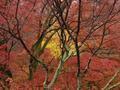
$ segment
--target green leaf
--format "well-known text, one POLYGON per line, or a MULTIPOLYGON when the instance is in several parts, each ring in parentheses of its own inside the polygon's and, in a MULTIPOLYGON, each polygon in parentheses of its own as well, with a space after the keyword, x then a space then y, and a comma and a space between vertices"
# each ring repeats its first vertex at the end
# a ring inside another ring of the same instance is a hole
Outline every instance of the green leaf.
POLYGON ((6 76, 10 77, 11 78, 12 78, 12 74, 10 70, 8 70, 4 72, 6 76))
POLYGON ((0 45, 2 45, 6 43, 6 41, 2 39, 0 39, 0 45))
POLYGON ((0 66, 0 71, 4 72, 3 71, 6 69, 2 66, 0 66))

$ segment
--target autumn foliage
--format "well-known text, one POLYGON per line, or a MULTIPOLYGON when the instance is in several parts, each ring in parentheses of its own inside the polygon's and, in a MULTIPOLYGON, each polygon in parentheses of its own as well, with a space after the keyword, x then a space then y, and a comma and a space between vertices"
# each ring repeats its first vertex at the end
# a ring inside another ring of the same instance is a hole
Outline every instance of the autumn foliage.
POLYGON ((119 31, 120 25, 120 0, 1 0, 0 3, 0 90, 52 90, 89 90, 120 90, 120 76, 119 72, 120 66, 120 30, 119 31))

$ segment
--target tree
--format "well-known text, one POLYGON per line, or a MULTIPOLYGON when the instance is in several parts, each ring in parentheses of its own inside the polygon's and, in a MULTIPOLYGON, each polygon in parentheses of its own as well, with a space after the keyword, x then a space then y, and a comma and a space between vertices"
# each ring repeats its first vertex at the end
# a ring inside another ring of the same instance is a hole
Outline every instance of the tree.
MULTIPOLYGON (((90 65, 94 57, 101 57, 104 52, 108 52, 112 49, 108 47, 105 43, 109 41, 108 37, 112 31, 110 27, 114 25, 115 27, 119 21, 119 15, 120 9, 118 8, 119 6, 119 1, 117 0, 108 1, 106 0, 101 1, 99 0, 48 0, 32 0, 34 1, 29 0, 25 1, 19 0, 14 0, 6 1, 2 0, 0 3, 1 5, 0 15, 0 19, 2 22, 0 24, 0 29, 2 33, 5 32, 5 33, 11 40, 7 42, 10 42, 11 46, 13 46, 13 42, 17 43, 16 42, 21 44, 26 51, 30 57, 29 62, 29 79, 32 80, 37 69, 39 64, 40 64, 45 72, 44 89, 49 89, 53 87, 61 73, 64 71, 63 68, 66 62, 70 60, 70 58, 74 57, 75 55, 77 62, 77 68, 76 74, 77 74, 76 78, 77 82, 77 89, 79 90, 83 88, 83 80, 82 78, 86 75, 90 68, 90 65), (50 44, 51 40, 54 40, 54 37, 57 38, 58 42, 54 42, 58 45, 57 48, 60 55, 56 56, 59 62, 56 70, 51 80, 49 80, 50 70, 51 63, 49 66, 41 57, 42 55, 43 54, 50 44), (81 64, 82 60, 81 58, 84 53, 86 53, 90 54, 88 61, 87 59, 87 63, 84 68, 85 69, 81 69, 81 64), (26 40, 25 39, 25 35, 32 35, 37 41, 33 40, 32 45, 29 46, 26 40), (33 30, 32 34, 28 31, 26 30, 31 30, 29 29, 33 30)), ((108 54, 106 58, 110 57, 108 54)), ((12 49, 11 47, 10 50, 12 49)))

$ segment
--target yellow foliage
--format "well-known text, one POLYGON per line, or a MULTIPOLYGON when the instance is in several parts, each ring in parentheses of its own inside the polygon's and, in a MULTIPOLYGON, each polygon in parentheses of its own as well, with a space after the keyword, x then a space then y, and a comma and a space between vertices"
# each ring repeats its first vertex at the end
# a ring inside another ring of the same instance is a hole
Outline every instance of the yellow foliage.
MULTIPOLYGON (((50 52, 54 57, 55 58, 59 58, 61 54, 60 43, 59 37, 57 33, 54 35, 53 36, 47 45, 46 48, 50 49, 51 52, 50 52)), ((72 52, 74 56, 76 51, 74 43, 71 41, 68 47, 69 47, 71 53, 72 52)), ((66 38, 67 40, 69 36, 67 32, 65 32, 66 36, 66 38)), ((82 48, 85 48, 87 46, 83 45, 82 48)), ((82 43, 79 42, 78 44, 80 45, 82 43)), ((43 43, 45 42, 44 40, 43 43)))
MULTIPOLYGON (((60 45, 59 38, 57 34, 55 34, 51 39, 47 45, 46 48, 50 49, 51 52, 50 53, 56 58, 58 58, 59 57, 61 53, 60 49, 60 45)), ((45 42, 44 40, 43 43, 45 42)))

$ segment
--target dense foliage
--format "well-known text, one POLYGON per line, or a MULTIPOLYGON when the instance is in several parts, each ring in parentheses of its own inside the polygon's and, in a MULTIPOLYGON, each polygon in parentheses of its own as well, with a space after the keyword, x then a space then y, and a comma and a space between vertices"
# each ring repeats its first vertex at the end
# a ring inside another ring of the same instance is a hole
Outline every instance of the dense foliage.
POLYGON ((120 0, 1 0, 0 3, 0 86, 0 90, 4 89, 17 90, 47 90, 51 89, 56 90, 109 90, 120 90, 119 84, 120 85, 119 79, 120 79, 119 71, 120 67, 120 46, 119 48, 120 40, 120 22, 120 0))

